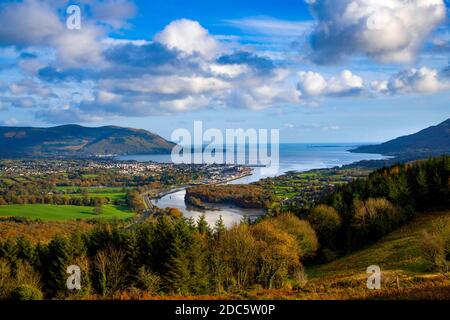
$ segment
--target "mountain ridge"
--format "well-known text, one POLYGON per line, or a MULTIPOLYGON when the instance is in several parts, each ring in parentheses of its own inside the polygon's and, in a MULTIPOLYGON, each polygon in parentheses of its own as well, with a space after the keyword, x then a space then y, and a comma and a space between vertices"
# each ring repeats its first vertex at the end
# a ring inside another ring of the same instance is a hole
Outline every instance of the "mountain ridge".
POLYGON ((142 129, 128 128, 116 126, 88 127, 75 124, 69 124, 52 127, 16 127, 0 126, 0 157, 39 157, 56 156, 67 157, 82 157, 116 155, 139 154, 169 154, 175 144, 152 132, 142 129))
POLYGON ((427 156, 440 155, 438 154, 450 153, 450 118, 437 125, 428 127, 412 134, 399 137, 377 145, 369 145, 361 146, 349 151, 359 153, 376 153, 391 156, 404 156, 408 155, 427 156))

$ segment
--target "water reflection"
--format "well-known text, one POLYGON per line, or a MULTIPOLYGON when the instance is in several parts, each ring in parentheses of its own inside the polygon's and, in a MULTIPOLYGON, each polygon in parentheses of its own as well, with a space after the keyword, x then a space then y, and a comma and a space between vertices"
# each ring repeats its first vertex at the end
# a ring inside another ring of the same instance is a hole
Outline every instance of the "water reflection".
POLYGON ((249 218, 252 220, 265 214, 265 211, 260 209, 244 209, 229 205, 216 205, 208 204, 209 206, 214 208, 214 210, 203 210, 186 204, 184 200, 186 192, 184 189, 167 195, 159 199, 152 200, 152 203, 161 208, 176 208, 183 212, 184 217, 190 218, 192 217, 196 222, 203 213, 205 215, 206 220, 212 227, 221 215, 224 223, 227 227, 230 227, 241 222, 243 218, 249 218))

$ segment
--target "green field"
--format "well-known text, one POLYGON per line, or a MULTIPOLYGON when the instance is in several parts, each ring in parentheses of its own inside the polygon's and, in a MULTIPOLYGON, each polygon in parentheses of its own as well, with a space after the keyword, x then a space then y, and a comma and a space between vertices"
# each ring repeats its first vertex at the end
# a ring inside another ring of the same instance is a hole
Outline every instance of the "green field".
MULTIPOLYGON (((107 198, 111 201, 122 199, 125 199, 126 195, 125 193, 119 192, 114 192, 108 193, 110 192, 106 192, 104 193, 91 193, 85 194, 89 197, 96 198, 107 198)), ((74 194, 66 194, 67 196, 74 197, 82 197, 85 195, 77 193, 72 193, 74 194)))
POLYGON ((95 215, 93 212, 93 207, 82 206, 58 205, 28 204, 30 205, 6 205, 0 206, 0 217, 9 217, 13 216, 18 217, 24 217, 32 219, 40 219, 44 221, 59 221, 64 220, 85 219, 108 218, 116 218, 125 219, 133 216, 135 214, 123 208, 112 205, 106 205, 102 207, 103 211, 102 215, 95 215))
POLYGON ((68 186, 56 186, 55 189, 57 191, 64 191, 70 193, 78 192, 78 190, 82 190, 87 193, 122 193, 124 188, 120 187, 96 187, 98 188, 92 187, 88 187, 68 186))

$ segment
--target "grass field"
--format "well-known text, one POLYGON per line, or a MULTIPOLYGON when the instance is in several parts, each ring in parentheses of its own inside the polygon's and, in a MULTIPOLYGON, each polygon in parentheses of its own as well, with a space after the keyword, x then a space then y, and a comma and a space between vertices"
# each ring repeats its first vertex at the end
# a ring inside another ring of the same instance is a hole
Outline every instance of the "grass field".
POLYGON ((57 191, 64 191, 69 193, 76 192, 81 189, 82 190, 88 193, 121 193, 123 192, 123 188, 119 187, 96 187, 98 188, 92 187, 88 187, 68 186, 56 186, 55 189, 57 191))
MULTIPOLYGON (((103 193, 91 193, 85 194, 89 197, 98 198, 108 198, 112 201, 121 199, 125 199, 126 194, 122 192, 105 192, 103 193)), ((82 197, 85 195, 77 193, 70 194, 70 193, 66 195, 72 197, 82 197)))
POLYGON ((106 205, 102 207, 103 211, 102 215, 95 215, 93 212, 93 207, 81 206, 50 205, 34 204, 29 205, 8 205, 0 206, 0 216, 7 217, 15 216, 18 217, 24 217, 32 219, 39 219, 45 221, 58 221, 80 219, 107 218, 119 218, 123 219, 131 217, 135 214, 121 207, 110 205, 106 205))

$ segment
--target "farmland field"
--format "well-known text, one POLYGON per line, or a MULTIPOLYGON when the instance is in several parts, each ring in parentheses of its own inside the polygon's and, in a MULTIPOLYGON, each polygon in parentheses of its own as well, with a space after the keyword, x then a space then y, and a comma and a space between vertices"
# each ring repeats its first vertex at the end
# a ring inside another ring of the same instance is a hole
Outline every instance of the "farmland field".
MULTIPOLYGON (((104 193, 90 193, 86 194, 86 196, 94 198, 107 198, 111 200, 112 201, 121 199, 125 199, 126 195, 125 193, 121 192, 106 192, 104 193)), ((85 195, 78 193, 74 193, 72 194, 67 194, 67 196, 74 197, 82 197, 85 195)))
POLYGON ((13 216, 18 217, 24 217, 32 219, 39 219, 45 221, 57 221, 79 219, 108 218, 116 218, 125 219, 133 216, 133 213, 122 207, 111 205, 104 205, 102 208, 102 214, 96 216, 93 211, 94 207, 84 206, 58 205, 32 204, 22 205, 13 205, 6 205, 0 206, 0 217, 9 217, 13 216))

